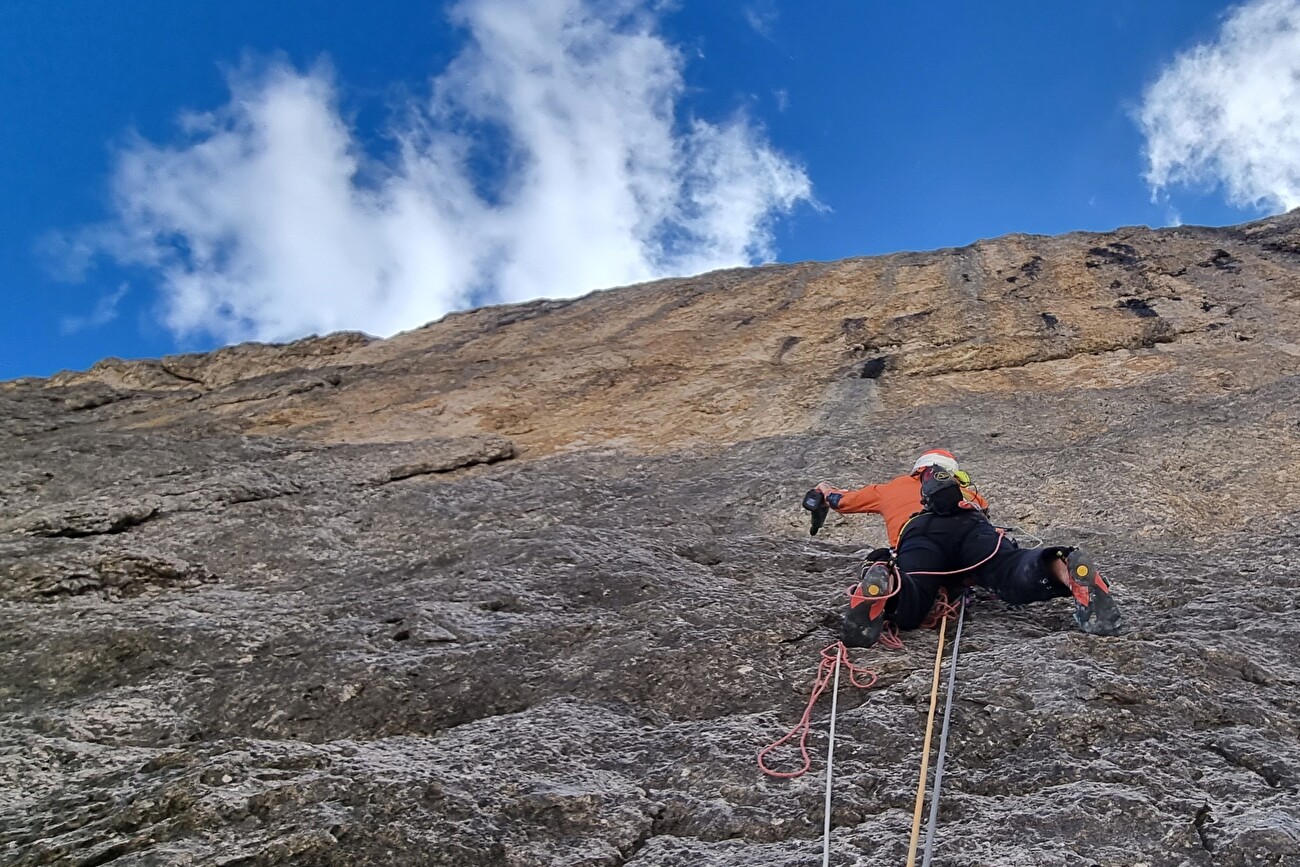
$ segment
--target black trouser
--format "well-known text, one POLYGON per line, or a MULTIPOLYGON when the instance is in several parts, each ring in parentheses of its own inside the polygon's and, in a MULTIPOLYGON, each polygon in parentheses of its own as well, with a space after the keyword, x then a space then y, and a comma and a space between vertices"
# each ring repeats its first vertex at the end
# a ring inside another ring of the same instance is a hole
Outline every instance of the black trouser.
POLYGON ((989 589, 1006 602, 1020 604, 1068 595, 1070 591, 1051 576, 1049 551, 1023 549, 1009 536, 1000 537, 997 530, 981 513, 964 511, 949 517, 924 512, 908 524, 900 540, 896 556, 901 582, 900 591, 886 606, 886 615, 900 630, 916 629, 931 609, 941 587, 960 589, 970 578, 979 586, 989 589), (917 573, 948 572, 967 569, 985 560, 978 568, 953 575, 930 575, 917 573))

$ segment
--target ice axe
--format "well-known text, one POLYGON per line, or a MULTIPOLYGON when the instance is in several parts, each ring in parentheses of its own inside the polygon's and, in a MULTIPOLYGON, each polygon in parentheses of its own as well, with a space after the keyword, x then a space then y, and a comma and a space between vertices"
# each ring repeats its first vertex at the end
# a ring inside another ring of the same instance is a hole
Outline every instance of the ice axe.
POLYGON ((811 513, 811 520, 810 535, 815 536, 826 520, 830 507, 822 490, 815 488, 807 492, 802 501, 802 507, 811 513))

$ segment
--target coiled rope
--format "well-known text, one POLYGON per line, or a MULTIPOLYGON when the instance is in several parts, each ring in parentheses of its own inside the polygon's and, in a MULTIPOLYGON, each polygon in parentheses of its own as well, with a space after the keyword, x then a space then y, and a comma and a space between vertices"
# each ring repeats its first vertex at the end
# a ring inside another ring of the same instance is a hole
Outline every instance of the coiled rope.
POLYGON ((840 666, 848 669, 850 682, 856 687, 865 689, 874 685, 878 679, 875 671, 854 665, 847 657, 847 647, 839 641, 822 649, 821 660, 811 694, 801 719, 786 735, 759 751, 758 766, 767 775, 779 778, 794 778, 804 775, 811 767, 811 758, 807 749, 807 739, 810 731, 813 708, 817 700, 830 684, 832 697, 827 753, 825 804, 824 809, 823 867, 829 867, 833 770, 833 756, 840 666), (764 762, 765 756, 797 736, 803 763, 798 770, 784 772, 771 769, 764 762), (863 681, 859 680, 859 675, 870 678, 863 681))
MULTIPOLYGON (((875 671, 854 664, 847 658, 847 648, 839 641, 821 649, 821 660, 808 702, 798 723, 782 737, 760 750, 758 754, 758 764, 763 773, 776 778, 797 778, 808 772, 811 766, 811 759, 807 747, 807 739, 810 731, 813 709, 817 700, 836 677, 841 664, 848 670, 850 682, 856 687, 863 689, 870 688, 879 679, 875 671), (803 765, 794 771, 779 771, 768 767, 764 760, 766 756, 797 736, 803 765)), ((834 723, 834 705, 830 722, 834 723)))
MULTIPOLYGON (((838 641, 821 649, 821 658, 809 699, 800 721, 787 733, 758 752, 758 767, 767 775, 778 778, 797 778, 808 772, 812 761, 807 746, 813 709, 817 700, 829 685, 833 689, 828 742, 823 845, 823 867, 829 867, 833 757, 840 665, 848 667, 850 682, 858 688, 870 688, 879 680, 876 671, 855 665, 848 660, 846 645, 838 641), (767 755, 797 736, 802 760, 801 768, 793 771, 777 771, 768 767, 764 760, 767 755), (858 679, 859 675, 870 678, 864 682, 858 679)), ((939 631, 921 765, 906 867, 914 867, 919 838, 921 815, 924 801, 948 618, 954 614, 958 617, 936 768, 922 866, 929 867, 933 847, 955 681, 957 657, 964 619, 966 598, 964 592, 956 604, 949 601, 943 588, 923 626, 930 627, 937 623, 939 631)), ((992 552, 977 563, 957 570, 908 573, 914 575, 949 576, 973 571, 992 559, 1000 549, 1007 532, 998 527, 998 539, 992 552)), ((869 565, 863 574, 877 567, 890 569, 889 592, 873 601, 882 601, 900 592, 899 579, 893 564, 881 561, 869 565)), ((901 648, 902 643, 893 625, 887 622, 879 643, 886 647, 901 648)))

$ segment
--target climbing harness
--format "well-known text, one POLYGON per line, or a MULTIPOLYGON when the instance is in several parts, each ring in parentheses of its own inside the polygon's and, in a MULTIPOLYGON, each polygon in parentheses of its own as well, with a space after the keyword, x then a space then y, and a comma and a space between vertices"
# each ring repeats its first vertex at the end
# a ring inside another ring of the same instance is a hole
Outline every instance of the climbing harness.
POLYGON ((943 576, 951 576, 973 571, 993 559, 999 551, 1007 534, 1003 528, 995 528, 998 538, 994 548, 985 558, 972 565, 955 570, 943 571, 909 571, 908 575, 943 576))

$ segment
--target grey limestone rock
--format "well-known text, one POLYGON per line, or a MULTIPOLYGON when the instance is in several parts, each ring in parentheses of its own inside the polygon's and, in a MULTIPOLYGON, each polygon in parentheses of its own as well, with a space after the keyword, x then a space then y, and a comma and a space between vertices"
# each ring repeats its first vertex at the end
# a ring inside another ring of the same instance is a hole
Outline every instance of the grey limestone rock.
MULTIPOLYGON (((925 446, 952 448, 1020 538, 1086 545, 1114 584, 1127 629, 1113 638, 1080 633, 1067 599, 1015 608, 981 597, 966 620, 936 844, 936 865, 1138 866, 1300 865, 1300 493, 1292 473, 1300 450, 1300 229, 1290 216, 1241 227, 1003 239, 936 253, 724 272, 585 297, 464 313, 382 342, 354 334, 150 362, 105 362, 84 373, 0 385, 0 861, 8 865, 438 865, 442 867, 802 867, 820 864, 827 701, 813 709, 812 774, 784 781, 760 773, 756 753, 798 721, 860 557, 883 539, 875 517, 834 515, 812 540, 798 499, 821 479, 853 486, 894 476, 925 446)), ((831 840, 833 865, 903 864, 920 764, 936 633, 919 630, 898 650, 853 650, 851 659, 879 676, 870 690, 840 684, 831 840)), ((782 769, 800 765, 793 747, 770 757, 782 769)))

